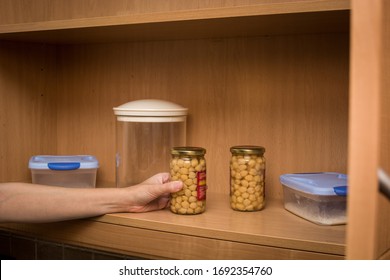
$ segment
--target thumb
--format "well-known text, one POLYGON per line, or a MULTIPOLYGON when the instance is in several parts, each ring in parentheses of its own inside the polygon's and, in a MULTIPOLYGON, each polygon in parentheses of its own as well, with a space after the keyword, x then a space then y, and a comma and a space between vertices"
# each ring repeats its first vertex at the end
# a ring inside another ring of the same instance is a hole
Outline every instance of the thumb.
POLYGON ((180 191, 183 187, 183 183, 180 181, 173 181, 163 184, 165 191, 165 193, 172 193, 180 191))
POLYGON ((147 184, 161 184, 165 183, 169 181, 169 173, 159 173, 147 179, 144 182, 140 183, 144 185, 147 184))
POLYGON ((183 183, 180 181, 173 181, 163 184, 139 185, 137 186, 141 188, 146 188, 147 193, 149 193, 149 199, 152 198, 157 198, 161 196, 166 195, 180 191, 183 187, 183 183))
POLYGON ((183 183, 180 181, 173 181, 163 184, 139 185, 132 187, 127 188, 131 190, 134 195, 130 197, 132 197, 133 202, 130 208, 129 212, 143 212, 150 211, 158 209, 165 207, 169 200, 169 194, 180 191, 183 187, 183 183))

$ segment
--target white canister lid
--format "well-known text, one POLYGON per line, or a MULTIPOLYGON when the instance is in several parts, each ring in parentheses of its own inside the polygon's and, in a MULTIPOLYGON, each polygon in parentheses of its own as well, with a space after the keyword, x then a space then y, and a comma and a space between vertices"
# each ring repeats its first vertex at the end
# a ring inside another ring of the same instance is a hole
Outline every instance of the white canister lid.
POLYGON ((168 101, 153 99, 143 99, 129 102, 113 108, 113 109, 118 121, 131 122, 178 122, 185 121, 189 109, 183 107, 179 105, 168 101))

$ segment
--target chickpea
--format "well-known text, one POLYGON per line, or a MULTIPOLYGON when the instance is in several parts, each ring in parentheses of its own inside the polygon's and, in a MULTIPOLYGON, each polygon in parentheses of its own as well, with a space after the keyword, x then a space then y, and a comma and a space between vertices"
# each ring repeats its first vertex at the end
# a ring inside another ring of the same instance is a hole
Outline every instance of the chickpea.
POLYGON ((251 169, 252 168, 255 166, 256 162, 254 159, 250 159, 252 160, 249 160, 248 165, 251 169))
POLYGON ((243 211, 244 209, 245 211, 245 208, 243 204, 241 203, 236 203, 235 205, 235 209, 243 211))
POLYGON ((198 159, 195 158, 191 160, 191 166, 195 168, 198 164, 199 164, 198 159))
POLYGON ((183 167, 181 168, 180 169, 180 173, 183 174, 188 175, 189 173, 189 172, 188 168, 183 167))
POLYGON ((180 170, 180 169, 179 165, 174 165, 172 169, 173 172, 176 173, 180 170))
POLYGON ((187 197, 191 197, 192 196, 192 192, 188 189, 186 189, 185 192, 185 196, 187 197))
POLYGON ((191 186, 193 182, 193 180, 191 179, 186 179, 184 183, 186 184, 184 185, 191 186))
POLYGON ((241 185, 246 188, 248 187, 249 183, 250 182, 247 182, 251 180, 247 180, 245 179, 241 181, 241 185))
POLYGON ((185 209, 189 208, 189 204, 188 201, 183 201, 181 204, 182 208, 186 208, 185 209))
POLYGON ((184 161, 182 159, 178 159, 177 161, 177 165, 179 168, 184 166, 184 161))
POLYGON ((247 169, 247 166, 244 164, 240 164, 239 166, 239 170, 241 170, 242 171, 247 169))

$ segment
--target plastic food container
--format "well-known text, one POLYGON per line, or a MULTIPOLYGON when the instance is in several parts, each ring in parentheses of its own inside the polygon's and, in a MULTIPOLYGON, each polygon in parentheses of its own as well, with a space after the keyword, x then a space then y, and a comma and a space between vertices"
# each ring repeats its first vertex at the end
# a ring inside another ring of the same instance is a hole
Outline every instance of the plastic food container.
POLYGON ((167 101, 151 99, 143 99, 129 102, 113 109, 117 119, 116 126, 116 183, 117 187, 125 187, 137 184, 160 172, 169 172, 170 151, 173 146, 182 146, 186 144, 186 119, 188 109, 174 103, 167 101))
POLYGON ((288 211, 314 223, 322 225, 332 225, 345 224, 347 221, 346 211, 347 179, 347 175, 338 173, 328 172, 322 173, 308 173, 286 174, 280 176, 280 181, 283 186, 284 200, 284 207, 288 211))
POLYGON ((29 168, 31 169, 32 177, 32 183, 38 184, 67 187, 92 188, 96 186, 96 177, 98 166, 98 161, 94 156, 88 155, 75 155, 61 156, 39 155, 31 157, 29 164, 29 168))

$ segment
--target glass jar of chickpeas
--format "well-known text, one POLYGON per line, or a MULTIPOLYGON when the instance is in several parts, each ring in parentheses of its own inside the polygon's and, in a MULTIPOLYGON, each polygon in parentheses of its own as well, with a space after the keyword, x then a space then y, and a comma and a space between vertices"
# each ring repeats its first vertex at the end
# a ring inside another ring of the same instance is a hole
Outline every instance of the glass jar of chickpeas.
POLYGON ((206 206, 206 192, 207 188, 206 179, 206 162, 204 157, 206 150, 200 147, 174 147, 171 151, 170 172, 171 180, 175 181, 178 180, 183 182, 183 189, 171 195, 170 208, 173 213, 187 215, 204 213, 206 206))
POLYGON ((234 146, 230 148, 231 153, 230 168, 230 204, 232 209, 239 211, 258 211, 264 208, 265 204, 265 157, 264 159, 265 148, 261 146, 234 146))

